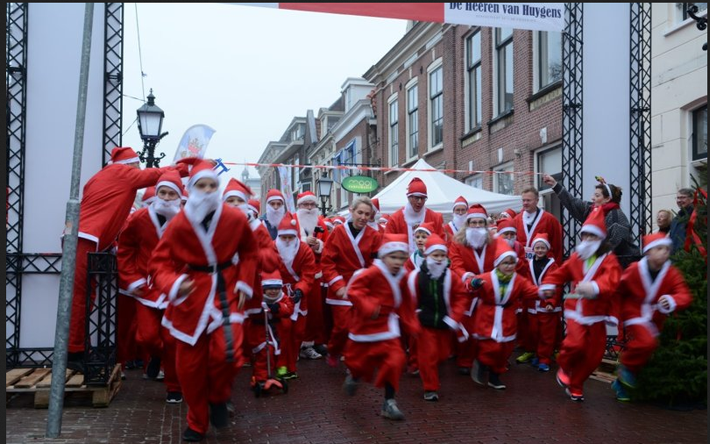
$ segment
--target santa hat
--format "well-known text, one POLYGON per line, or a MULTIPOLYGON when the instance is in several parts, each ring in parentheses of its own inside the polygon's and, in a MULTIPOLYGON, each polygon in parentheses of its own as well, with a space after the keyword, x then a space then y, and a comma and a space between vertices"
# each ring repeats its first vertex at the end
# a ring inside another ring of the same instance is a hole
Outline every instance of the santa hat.
POLYGON ((190 168, 189 178, 187 186, 188 190, 192 190, 192 188, 198 180, 205 178, 210 178, 214 180, 219 185, 219 177, 217 173, 214 169, 215 164, 211 161, 203 159, 197 159, 193 163, 191 170, 190 168))
POLYGON ((345 218, 341 216, 334 216, 332 217, 333 225, 336 226, 342 224, 345 222, 345 218))
POLYGON ((253 193, 250 187, 238 180, 231 177, 223 193, 222 200, 225 201, 230 197, 234 196, 238 197, 245 202, 247 202, 253 193))
POLYGON ((329 229, 333 229, 334 227, 334 225, 331 219, 329 218, 324 218, 323 220, 325 224, 328 228, 329 229))
POLYGON ((284 196, 282 192, 276 189, 272 189, 267 192, 266 199, 266 203, 268 203, 273 200, 280 199, 285 205, 285 200, 284 196))
POLYGON ((497 238, 495 241, 495 255, 494 266, 498 267, 497 266, 504 260, 508 257, 513 257, 517 263, 517 255, 505 240, 501 238, 497 238))
POLYGON ((155 188, 156 194, 160 187, 164 186, 168 187, 174 191, 180 196, 182 196, 184 189, 183 183, 181 178, 179 174, 176 170, 171 170, 167 172, 162 174, 158 180, 157 185, 156 183, 155 188))
POLYGON ((533 249, 536 244, 536 243, 541 242, 545 244, 547 246, 548 250, 551 249, 551 246, 548 235, 545 233, 538 233, 533 239, 531 245, 533 249))
POLYGON ((283 282, 281 275, 278 269, 268 272, 262 271, 261 276, 261 282, 262 288, 266 288, 273 287, 282 288, 283 282))
POLYGON ((505 215, 509 217, 510 219, 514 219, 515 218, 517 214, 514 210, 510 209, 506 209, 506 210, 500 213, 500 216, 505 215))
POLYGON ((314 193, 310 191, 306 191, 297 195, 297 205, 298 205, 305 202, 312 202, 317 203, 317 201, 316 197, 314 193))
POLYGON ((299 230, 297 225, 297 221, 293 218, 291 214, 287 212, 282 219, 278 226, 278 235, 291 235, 298 236, 299 230))
POLYGON ((467 221, 473 218, 481 218, 487 221, 488 219, 488 214, 486 210, 482 205, 478 204, 474 204, 469 207, 466 218, 467 221))
POLYGON ((414 177, 410 182, 407 189, 407 197, 412 196, 420 196, 427 197, 427 188, 424 182, 420 178, 414 177))
POLYGON ((643 249, 644 254, 651 249, 660 246, 665 246, 672 247, 673 244, 671 238, 667 237, 664 233, 660 233, 650 234, 642 237, 643 249))
POLYGON ((383 224, 387 224, 390 218, 390 215, 388 214, 381 214, 378 220, 379 223, 383 224))
POLYGON ((152 187, 147 187, 144 192, 141 199, 141 202, 143 206, 147 206, 148 205, 154 201, 156 196, 156 187, 154 186, 150 186, 152 187))
POLYGON ((111 153, 111 159, 108 164, 128 164, 141 162, 140 161, 139 157, 133 149, 129 147, 115 147, 111 153))
POLYGON ((370 200, 374 209, 375 213, 379 213, 380 211, 380 205, 379 200, 378 198, 374 198, 370 200))
POLYGON ((414 231, 415 234, 417 231, 424 231, 429 237, 435 231, 435 227, 433 223, 432 222, 429 222, 419 225, 414 231))
POLYGON ((462 206, 466 208, 469 206, 467 201, 463 196, 459 196, 455 201, 453 206, 452 209, 454 209, 459 206, 462 206))
POLYGON ((253 211, 258 215, 260 212, 260 201, 256 199, 249 199, 248 202, 249 209, 253 211))
POLYGON ((409 247, 407 235, 403 234, 388 233, 383 235, 382 242, 378 251, 378 257, 382 258, 383 257, 388 254, 399 251, 407 253, 409 252, 409 247))
POLYGON ((446 243, 438 234, 434 233, 429 236, 426 242, 425 247, 424 254, 427 255, 433 252, 438 250, 447 253, 448 251, 446 245, 446 243))
POLYGON ((517 230, 514 223, 512 219, 502 219, 504 220, 499 220, 496 225, 498 234, 502 234, 506 232, 512 232, 517 234, 517 230))
POLYGON ((600 207, 596 207, 598 208, 593 209, 589 215, 581 228, 580 233, 589 233, 594 235, 602 239, 606 238, 607 232, 604 218, 604 214, 600 207))

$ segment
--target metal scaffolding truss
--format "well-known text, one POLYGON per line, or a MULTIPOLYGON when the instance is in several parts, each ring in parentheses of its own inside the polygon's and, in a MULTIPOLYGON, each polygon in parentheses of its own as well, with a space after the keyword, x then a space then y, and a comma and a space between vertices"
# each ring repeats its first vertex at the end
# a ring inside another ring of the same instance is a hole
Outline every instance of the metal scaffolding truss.
POLYGON ((630 26, 630 172, 630 213, 629 218, 632 232, 638 245, 641 245, 640 239, 643 235, 651 232, 653 219, 651 207, 651 57, 651 3, 631 3, 630 26))
POLYGON ((103 153, 103 166, 110 160, 111 150, 115 147, 122 146, 122 92, 123 88, 122 75, 123 45, 123 3, 106 3, 105 8, 105 20, 104 33, 105 37, 104 48, 104 69, 105 79, 104 86, 103 153))

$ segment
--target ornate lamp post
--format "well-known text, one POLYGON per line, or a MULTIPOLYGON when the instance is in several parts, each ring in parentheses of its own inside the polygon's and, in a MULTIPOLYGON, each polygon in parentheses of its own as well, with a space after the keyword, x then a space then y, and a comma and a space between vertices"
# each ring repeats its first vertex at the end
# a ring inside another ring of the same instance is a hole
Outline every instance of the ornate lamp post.
MULTIPOLYGON (((698 6, 692 3, 686 11, 689 17, 696 21, 696 25, 699 31, 704 31, 707 27, 707 17, 700 17, 696 15, 699 10, 698 6)), ((707 51, 707 42, 703 44, 702 50, 707 51)))
POLYGON ((333 184, 333 180, 327 177, 327 171, 322 171, 321 175, 317 181, 318 194, 321 200, 321 213, 324 218, 329 207, 326 206, 326 201, 329 200, 333 184))
POLYGON ((151 89, 147 99, 147 103, 142 106, 137 110, 138 120, 138 127, 141 138, 144 143, 144 149, 138 153, 140 160, 146 163, 146 168, 158 167, 160 160, 164 158, 166 154, 162 153, 156 158, 154 154, 155 148, 162 138, 169 134, 167 132, 161 133, 163 118, 164 120, 164 111, 155 104, 155 98, 151 89))

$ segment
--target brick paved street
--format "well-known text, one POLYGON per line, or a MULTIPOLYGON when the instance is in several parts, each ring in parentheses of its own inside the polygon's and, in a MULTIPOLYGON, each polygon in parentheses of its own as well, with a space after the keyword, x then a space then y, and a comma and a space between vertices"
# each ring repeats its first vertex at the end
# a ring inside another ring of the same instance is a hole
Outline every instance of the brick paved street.
MULTIPOLYGON (((554 370, 544 375, 529 366, 515 366, 502 379, 509 387, 502 392, 476 385, 467 377, 459 375, 451 360, 442 365, 443 384, 440 402, 424 402, 419 377, 404 376, 398 402, 407 419, 402 422, 392 422, 378 416, 383 394, 369 385, 362 385, 355 397, 349 398, 342 392, 343 368, 333 370, 321 360, 300 362, 299 380, 291 381, 289 393, 257 398, 248 390, 249 367, 239 375, 233 398, 237 411, 230 428, 208 432, 205 443, 418 443, 641 443, 707 443, 707 410, 673 411, 649 405, 617 403, 608 383, 591 380, 585 386, 586 402, 578 404, 569 400, 555 382, 554 370)), ((54 440, 45 438, 47 410, 34 410, 31 395, 14 399, 8 405, 6 416, 6 443, 107 443, 112 444, 135 443, 157 444, 180 443, 185 423, 186 405, 166 405, 162 383, 142 380, 140 370, 129 370, 123 386, 108 408, 91 408, 90 399, 69 399, 64 410, 61 438, 54 440)))

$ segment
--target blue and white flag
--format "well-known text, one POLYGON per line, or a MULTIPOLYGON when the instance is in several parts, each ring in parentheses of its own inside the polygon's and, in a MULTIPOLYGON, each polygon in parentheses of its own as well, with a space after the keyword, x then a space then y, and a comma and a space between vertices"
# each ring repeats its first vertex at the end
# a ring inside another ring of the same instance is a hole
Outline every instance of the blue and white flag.
POLYGON ((293 192, 291 184, 292 178, 292 168, 284 166, 280 166, 276 168, 278 169, 281 187, 281 191, 285 198, 286 209, 293 214, 295 214, 296 210, 293 197, 293 192))
POLYGON ((177 149, 173 163, 174 163, 183 158, 191 157, 204 158, 206 149, 215 130, 206 125, 198 124, 187 129, 182 138, 177 149))

